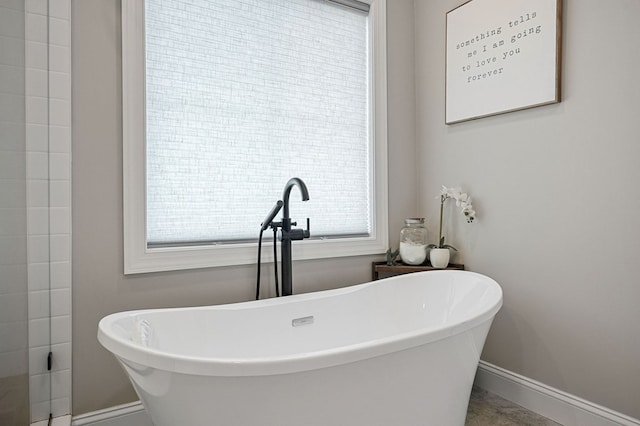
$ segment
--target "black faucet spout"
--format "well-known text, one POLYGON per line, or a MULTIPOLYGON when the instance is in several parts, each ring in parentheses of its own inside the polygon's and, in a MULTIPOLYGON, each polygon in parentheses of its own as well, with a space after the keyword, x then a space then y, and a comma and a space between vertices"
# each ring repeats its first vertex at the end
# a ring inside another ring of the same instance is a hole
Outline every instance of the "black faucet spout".
POLYGON ((309 194, 306 185, 300 178, 294 177, 289 180, 285 186, 283 194, 283 201, 284 205, 283 210, 283 218, 290 218, 289 211, 289 200, 291 191, 294 186, 298 186, 300 190, 302 197, 302 201, 309 201, 309 194))

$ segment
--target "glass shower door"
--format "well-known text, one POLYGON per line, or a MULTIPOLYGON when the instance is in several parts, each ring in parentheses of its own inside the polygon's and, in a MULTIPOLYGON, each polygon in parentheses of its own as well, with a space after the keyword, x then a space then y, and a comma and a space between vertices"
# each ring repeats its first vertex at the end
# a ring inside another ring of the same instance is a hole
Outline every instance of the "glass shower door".
MULTIPOLYGON (((24 425, 29 423, 28 327, 27 236, 26 185, 25 101, 25 14, 23 9, 12 7, 12 2, 0 2, 0 425, 24 425)), ((13 2, 17 7, 20 2, 13 2)))
POLYGON ((46 34, 42 40, 41 25, 46 16, 46 10, 38 15, 26 13, 24 0, 0 0, 0 426, 28 426, 32 421, 47 420, 51 411, 51 377, 46 361, 50 348, 49 214, 48 144, 48 80, 45 70, 33 68, 34 58, 42 64, 48 54, 46 34), (39 407, 37 416, 33 410, 35 406, 39 407))

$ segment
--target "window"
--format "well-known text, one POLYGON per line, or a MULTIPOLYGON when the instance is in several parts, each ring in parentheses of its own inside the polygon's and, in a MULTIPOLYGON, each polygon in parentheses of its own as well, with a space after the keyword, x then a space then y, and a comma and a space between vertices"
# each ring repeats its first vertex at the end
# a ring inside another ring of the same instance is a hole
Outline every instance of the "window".
POLYGON ((222 0, 193 2, 182 0, 124 0, 123 5, 123 78, 125 273, 132 273, 252 263, 256 261, 256 241, 261 221, 281 195, 286 181, 294 175, 305 180, 311 199, 303 204, 294 188, 290 203, 292 218, 302 224, 308 216, 311 221, 312 239, 295 243, 294 258, 303 259, 380 253, 387 249, 385 1, 377 0, 365 3, 349 0, 222 0))

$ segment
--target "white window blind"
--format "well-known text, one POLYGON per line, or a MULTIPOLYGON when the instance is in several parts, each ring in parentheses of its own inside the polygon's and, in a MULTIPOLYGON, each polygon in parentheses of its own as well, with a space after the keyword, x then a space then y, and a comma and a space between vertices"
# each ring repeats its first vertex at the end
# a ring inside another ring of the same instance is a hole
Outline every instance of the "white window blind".
POLYGON ((371 128, 371 81, 368 16, 366 11, 320 0, 145 0, 146 132, 146 222, 147 244, 152 247, 170 244, 245 241, 257 238, 260 223, 279 198, 288 179, 295 176, 305 180, 311 199, 303 203, 296 187, 291 194, 291 217, 301 225, 310 217, 312 237, 333 237, 370 236, 374 231, 373 138, 371 128))

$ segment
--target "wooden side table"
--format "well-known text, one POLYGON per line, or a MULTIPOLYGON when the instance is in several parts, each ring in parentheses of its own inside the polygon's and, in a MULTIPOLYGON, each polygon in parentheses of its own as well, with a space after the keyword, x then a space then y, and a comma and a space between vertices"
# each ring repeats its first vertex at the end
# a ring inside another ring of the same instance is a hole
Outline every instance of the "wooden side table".
MULTIPOLYGON (((385 261, 380 262, 372 262, 372 280, 378 280, 380 273, 396 275, 425 271, 438 270, 443 270, 441 269, 435 268, 429 264, 417 265, 407 265, 400 262, 396 265, 393 266, 387 265, 385 261)), ((446 269, 449 270, 464 270, 464 264, 454 264, 450 263, 446 269)))

